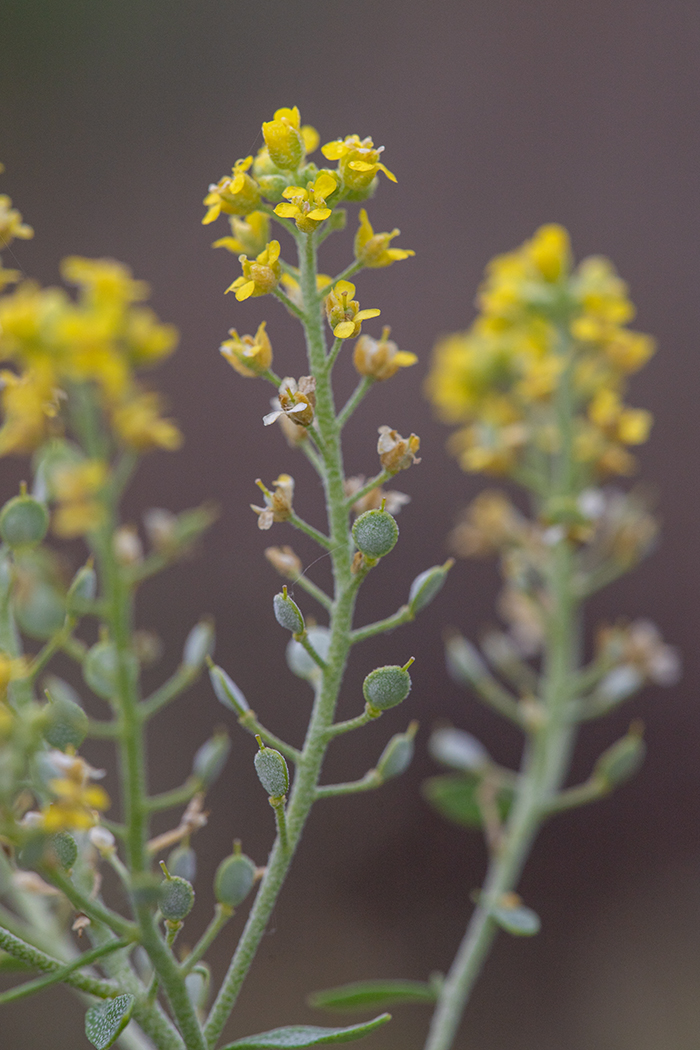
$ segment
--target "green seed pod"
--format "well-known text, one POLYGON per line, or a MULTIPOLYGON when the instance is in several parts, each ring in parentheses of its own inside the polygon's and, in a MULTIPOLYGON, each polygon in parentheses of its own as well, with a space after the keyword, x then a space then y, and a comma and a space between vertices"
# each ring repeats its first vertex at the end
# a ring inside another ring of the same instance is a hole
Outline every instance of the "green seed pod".
POLYGON ((47 692, 49 702, 44 709, 45 715, 45 722, 43 732, 44 739, 53 747, 64 751, 70 746, 77 748, 81 745, 87 734, 89 723, 88 716, 79 704, 64 696, 60 699, 55 699, 47 692))
POLYGON ((23 632, 36 639, 46 640, 60 630, 64 624, 66 611, 64 597, 60 590, 52 583, 34 576, 26 591, 16 595, 15 611, 18 624, 23 632))
POLYGON ((185 879, 191 883, 195 881, 197 868, 197 860, 195 852, 191 847, 179 845, 169 854, 166 862, 168 870, 173 876, 177 876, 185 879))
POLYGON ((407 669, 415 658, 411 659, 405 666, 389 665, 378 668, 369 673, 363 682, 363 695, 370 708, 377 711, 383 711, 399 704, 408 697, 411 687, 411 679, 407 669))
POLYGON ((54 854, 59 865, 66 870, 72 869, 78 857, 78 850, 76 842, 72 835, 65 831, 60 831, 51 836, 50 841, 50 847, 54 854))
MULTIPOLYGON (((321 673, 319 666, 312 658, 300 642, 291 639, 287 645, 286 658, 289 669, 299 677, 312 682, 317 680, 321 673)), ((321 626, 310 626, 306 632, 306 637, 322 660, 326 661, 330 645, 330 632, 328 628, 321 626)))
POLYGON ((462 730, 450 727, 443 727, 435 730, 430 737, 428 748, 431 755, 435 760, 449 767, 465 772, 481 772, 491 761, 488 751, 480 741, 470 734, 462 730))
POLYGON ((203 619, 191 629, 185 642, 183 653, 183 665, 188 668, 198 670, 213 650, 215 639, 213 621, 209 619, 203 619))
POLYGON ((373 509, 365 512, 358 517, 352 526, 352 535, 356 546, 365 556, 373 558, 379 558, 384 556, 392 550, 398 540, 399 530, 395 518, 385 510, 373 509))
POLYGON ((203 1011, 206 1007, 209 998, 210 976, 210 969, 206 963, 199 962, 185 978, 185 984, 188 996, 192 1004, 197 1011, 203 1011))
POLYGON ((446 642, 446 660, 448 673, 453 680, 459 684, 469 684, 480 681, 489 675, 487 669, 477 649, 466 639, 460 635, 456 634, 448 638, 446 642))
POLYGON ((219 865, 216 872, 214 883, 215 896, 218 903, 233 908, 238 907, 248 895, 254 884, 256 867, 253 861, 243 853, 234 853, 223 860, 219 865))
POLYGON ((13 549, 18 549, 36 546, 44 539, 49 526, 49 517, 47 509, 44 503, 30 496, 23 494, 10 499, 5 505, 0 513, 0 535, 5 543, 13 549))
POLYGON ((273 601, 274 614, 277 621, 280 625, 294 634, 298 634, 304 631, 305 625, 303 616, 299 608, 293 600, 288 595, 286 585, 282 592, 275 595, 273 601))
POLYGON ((604 782, 606 788, 610 790, 630 779, 639 769, 644 759, 646 751, 646 746, 642 738, 643 727, 638 722, 632 724, 627 734, 608 748, 598 759, 594 768, 593 777, 604 782))
POLYGON ((240 717, 250 710, 248 702, 240 689, 220 666, 212 664, 209 669, 210 678, 214 692, 220 703, 232 710, 240 717))
POLYGON ((198 749, 193 760, 193 775, 202 781, 202 785, 206 790, 214 783, 224 768, 231 746, 228 734, 224 731, 218 731, 198 749))
POLYGON ((394 735, 389 741, 384 749, 376 766, 376 771, 384 781, 400 775, 407 769, 412 760, 414 752, 414 738, 418 728, 418 721, 412 721, 405 733, 394 735))
POLYGON ((80 568, 73 578, 66 597, 66 606, 69 611, 81 611, 81 604, 94 601, 97 590, 97 579, 96 574, 91 564, 86 564, 80 568))
POLYGON ((178 876, 169 876, 160 885, 158 899, 160 910, 164 918, 173 921, 180 921, 188 915, 194 905, 195 895, 193 887, 189 881, 178 876))
POLYGON ((104 699, 111 699, 117 691, 118 656, 116 648, 112 642, 106 641, 100 641, 89 649, 82 667, 84 680, 95 694, 104 699))
POLYGON ((409 592, 409 604, 411 611, 414 615, 430 604, 442 588, 448 573, 454 563, 454 559, 449 559, 441 566, 434 566, 424 571, 414 579, 409 592))
POLYGON ((271 797, 281 797, 287 794, 289 786, 289 778, 287 766, 284 758, 278 751, 263 745, 260 737, 256 737, 261 749, 256 753, 254 761, 256 772, 262 785, 271 797))

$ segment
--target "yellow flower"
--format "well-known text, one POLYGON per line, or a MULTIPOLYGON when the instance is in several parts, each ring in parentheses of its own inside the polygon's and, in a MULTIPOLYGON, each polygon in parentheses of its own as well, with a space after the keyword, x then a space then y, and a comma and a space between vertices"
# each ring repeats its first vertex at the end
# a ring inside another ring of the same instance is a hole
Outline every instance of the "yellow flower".
POLYGON ((26 659, 21 657, 12 657, 0 650, 0 701, 6 700, 7 694, 7 688, 11 681, 25 677, 28 673, 29 667, 26 659))
POLYGON ((160 416, 161 400, 159 394, 152 392, 138 392, 131 395, 122 403, 116 406, 112 412, 112 423, 115 434, 127 446, 140 452, 144 452, 156 448, 160 448, 171 451, 180 447, 182 443, 182 435, 173 421, 160 416))
POLYGON ((374 234, 365 209, 361 209, 359 213, 360 223, 354 242, 354 251, 356 259, 366 267, 375 268, 387 266, 396 261, 402 260, 414 255, 415 251, 389 247, 390 241, 401 232, 396 228, 390 233, 374 234))
POLYGON ((281 474, 273 483, 275 491, 271 492, 267 489, 260 479, 256 479, 256 483, 263 493, 265 498, 265 507, 261 508, 251 504, 251 508, 258 516, 258 527, 262 530, 268 530, 274 522, 281 522, 289 519, 292 513, 292 503, 294 491, 294 479, 286 474, 281 474))
POLYGON ((232 175, 223 177, 217 184, 212 184, 203 202, 208 210, 201 224, 208 224, 216 220, 221 212, 233 215, 248 215, 258 209, 261 199, 259 186, 247 172, 253 161, 252 155, 237 161, 232 170, 232 175))
MULTIPOLYGON (((298 280, 290 274, 286 272, 282 274, 280 281, 289 299, 303 311, 305 308, 301 287, 298 280)), ((317 274, 316 283, 317 291, 319 292, 329 286, 332 282, 332 278, 324 274, 317 274)))
POLYGON ((326 311, 329 323, 335 337, 341 339, 356 337, 360 334, 362 321, 379 315, 381 311, 377 309, 359 310, 359 302, 353 299, 355 292, 355 287, 351 282, 340 280, 331 290, 326 299, 326 311))
POLYGON ((4 194, 0 194, 0 251, 9 246, 14 239, 31 239, 34 234, 33 228, 24 223, 20 212, 12 207, 12 202, 10 197, 4 194))
POLYGON ((53 519, 53 530, 59 536, 66 539, 81 535, 99 528, 105 519, 105 508, 98 498, 107 479, 108 471, 107 464, 100 460, 86 460, 78 463, 61 464, 52 471, 50 479, 51 493, 59 504, 53 519))
POLYGON ((368 190, 379 171, 383 171, 391 181, 396 182, 396 177, 378 160, 385 147, 375 147, 371 138, 361 139, 355 134, 325 144, 322 148, 322 153, 328 160, 339 160, 338 170, 344 185, 348 190, 362 193, 368 190))
POLYGON ((252 255, 256 255, 263 251, 269 239, 269 218, 266 213, 259 211, 253 211, 244 219, 231 215, 229 219, 233 236, 222 237, 213 243, 213 247, 223 247, 236 254, 244 253, 252 255))
POLYGON ((266 331, 266 322, 262 321, 258 328, 255 337, 248 335, 240 337, 235 329, 230 330, 231 339, 225 341, 220 348, 220 352, 236 371, 240 374, 247 377, 253 377, 261 375, 270 368, 272 361, 272 347, 266 331))
POLYGON ((276 166, 283 170, 293 170, 298 167, 304 155, 305 150, 304 141, 300 128, 300 116, 298 107, 290 108, 280 108, 275 112, 273 120, 262 124, 262 132, 271 159, 276 166))
POLYGON ((287 187, 283 192, 286 201, 277 205, 274 210, 277 215, 281 217, 294 219, 297 228, 306 233, 312 233, 320 223, 331 215, 332 209, 326 205, 326 198, 335 192, 338 184, 335 178, 329 173, 325 171, 321 171, 315 180, 305 188, 294 186, 287 187))
POLYGON ((50 781, 49 786, 57 800, 41 809, 43 830, 51 833, 63 830, 87 830, 99 821, 99 812, 107 809, 111 803, 107 794, 100 786, 90 782, 104 775, 102 771, 94 769, 79 756, 52 750, 49 754, 52 763, 62 775, 50 781))
POLYGON ((416 355, 409 352, 399 351, 395 342, 389 340, 390 328, 386 325, 383 330, 381 339, 378 341, 367 335, 361 335, 354 347, 353 362, 356 369, 360 375, 369 376, 381 381, 393 377, 401 367, 407 367, 416 363, 418 359, 416 355))
POLYGON ((269 242, 263 251, 259 254, 254 262, 250 262, 244 254, 238 257, 243 269, 243 275, 235 280, 225 292, 234 291, 237 301, 243 301, 248 298, 267 294, 274 290, 280 280, 281 270, 279 261, 280 251, 280 245, 278 241, 274 240, 269 242))
POLYGON ((538 272, 547 282, 555 282, 559 280, 569 272, 571 263, 571 254, 569 237, 567 232, 562 226, 555 224, 548 224, 540 227, 530 241, 525 243, 524 250, 538 272))
POLYGON ((55 378, 51 368, 44 364, 28 369, 19 376, 9 371, 0 371, 1 402, 5 421, 0 431, 0 455, 31 452, 40 445, 47 435, 52 421, 56 415, 60 394, 55 385, 55 378))

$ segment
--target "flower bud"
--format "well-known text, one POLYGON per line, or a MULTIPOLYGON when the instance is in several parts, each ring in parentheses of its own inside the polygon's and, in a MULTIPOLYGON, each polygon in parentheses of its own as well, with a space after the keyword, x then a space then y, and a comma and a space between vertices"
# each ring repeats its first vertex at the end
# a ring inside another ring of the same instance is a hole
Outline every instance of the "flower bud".
POLYGON ((69 612, 75 611, 80 612, 82 604, 94 601, 97 590, 97 577, 91 561, 79 569, 73 578, 66 596, 66 607, 69 612))
POLYGON ((226 731, 218 731, 198 749, 193 760, 193 775, 201 781, 203 788, 208 789, 216 780, 224 768, 230 749, 230 740, 226 731))
POLYGON ((248 895, 255 881, 256 867, 253 861, 247 856, 239 851, 225 858, 219 865, 215 874, 214 887, 215 896, 218 903, 231 908, 238 907, 248 895))
POLYGON ((214 692, 220 703, 234 712, 240 717, 250 710, 248 702, 240 689, 220 666, 212 664, 209 669, 210 678, 214 692))
POLYGON ((411 612, 415 615, 429 604, 441 590, 449 571, 454 563, 454 559, 450 558, 441 566, 435 566, 422 572, 414 579, 409 592, 409 604, 411 612))
POLYGON ((53 747, 64 752, 69 747, 79 748, 87 734, 89 722, 87 714, 78 704, 66 697, 54 700, 47 691, 49 702, 45 709, 45 724, 43 732, 44 739, 53 747))
POLYGON ((474 737, 470 734, 461 730, 449 727, 436 729, 431 735, 428 747, 431 755, 436 761, 461 771, 474 772, 483 769, 490 761, 490 757, 484 746, 474 737))
POLYGON ((283 200, 283 192, 287 187, 289 183, 288 178, 282 175, 269 174, 258 177, 258 183, 261 193, 265 198, 273 203, 277 203, 283 200))
POLYGON ((286 585, 282 592, 275 595, 273 601, 274 614, 277 621, 280 625, 294 634, 301 634, 305 628, 304 618, 300 610, 294 601, 288 595, 286 585))
POLYGON ((183 651, 183 665, 189 669, 198 670, 213 650, 215 640, 213 621, 208 618, 202 620, 192 628, 187 637, 183 651))
POLYGON ((19 549, 36 546, 44 539, 49 526, 49 516, 45 504, 27 494, 22 494, 11 499, 5 504, 0 513, 0 535, 5 543, 13 549, 19 549))
POLYGON ((270 158, 274 164, 281 169, 289 171, 297 168, 304 157, 304 144, 299 125, 300 120, 298 110, 295 106, 293 109, 282 108, 276 111, 273 120, 262 124, 262 131, 270 158))
POLYGON ((409 694, 412 682, 407 668, 415 661, 412 657, 404 667, 396 665, 389 665, 378 668, 369 673, 363 682, 363 695, 370 709, 380 712, 386 710, 403 702, 409 694))
POLYGON ((261 783, 269 796, 277 798, 286 795, 289 787, 289 778, 287 766, 284 757, 278 751, 263 745, 262 740, 258 735, 259 750, 256 754, 254 761, 256 772, 261 783))
POLYGON ((190 882, 182 877, 168 875, 166 867, 162 865, 166 874, 166 880, 159 886, 158 903, 163 917, 169 921, 176 922, 183 920, 190 912, 194 905, 195 895, 194 890, 190 882))
POLYGON ((394 735, 389 741, 382 753, 376 766, 376 771, 383 781, 387 780, 400 775, 407 769, 412 760, 414 752, 414 740, 418 727, 418 721, 412 721, 405 733, 394 735))
POLYGON ((645 757, 646 747, 642 737, 643 727, 640 722, 636 722, 631 725, 627 734, 608 748, 598 759, 594 767, 593 778, 602 781, 607 789, 610 790, 630 779, 638 771, 645 757))
POLYGON ((399 532, 398 526, 393 516, 384 510, 369 510, 360 515, 353 524, 352 533, 354 541, 358 549, 365 555, 372 558, 378 558, 386 555, 392 550, 398 540, 399 532))

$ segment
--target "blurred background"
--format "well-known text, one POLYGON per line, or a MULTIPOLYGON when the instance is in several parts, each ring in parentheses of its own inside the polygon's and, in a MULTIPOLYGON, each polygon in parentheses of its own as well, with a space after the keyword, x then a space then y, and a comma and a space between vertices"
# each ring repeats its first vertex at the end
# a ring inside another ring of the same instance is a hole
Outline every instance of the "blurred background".
MULTIPOLYGON (((375 137, 399 183, 383 182, 369 209, 375 230, 401 228, 400 246, 416 249, 416 259, 360 276, 361 305, 378 306, 401 348, 418 353, 421 363, 374 390, 348 429, 347 470, 372 474, 379 424, 421 435, 423 463, 396 479, 412 500, 400 515, 401 541, 363 590, 359 622, 389 614, 404 601, 413 576, 447 556, 446 537, 458 512, 484 484, 462 473, 444 451, 446 433, 421 395, 431 347, 439 334, 468 326, 482 269, 492 255, 518 245, 543 221, 563 222, 570 231, 577 257, 598 252, 612 257, 639 307, 635 327, 656 335, 660 352, 633 382, 630 403, 650 408, 656 420, 650 443, 641 450, 642 475, 659 497, 663 541, 649 562, 595 600, 589 621, 649 615, 684 653, 685 677, 672 691, 649 689, 626 708, 584 731, 573 778, 586 777, 597 754, 625 731, 632 715, 643 718, 650 752, 641 774, 613 797, 548 824, 524 873, 522 896, 543 918, 541 936, 524 942, 502 934, 472 1001, 459 1046, 498 1050, 696 1050, 700 1036, 700 842, 698 675, 697 205, 700 8, 687 0, 589 0, 584 4, 547 0, 406 0, 402 3, 259 0, 3 0, 0 48, 0 156, 7 167, 1 185, 37 232, 34 241, 14 245, 19 266, 45 283, 56 283, 62 255, 113 256, 150 282, 156 311, 181 329, 181 348, 156 378, 188 438, 182 453, 150 457, 132 489, 129 511, 136 520, 146 505, 179 510, 213 497, 222 513, 196 557, 143 589, 139 624, 164 636, 163 675, 176 665, 183 639, 201 611, 217 617, 217 655, 267 725, 298 743, 310 705, 307 687, 285 669, 285 634, 272 618, 271 600, 281 581, 261 556, 265 545, 291 542, 307 564, 317 551, 281 524, 262 534, 250 509, 256 477, 296 476, 298 511, 321 525, 320 493, 305 460, 287 448, 277 428, 262 428, 269 388, 236 376, 216 351, 230 326, 249 333, 266 317, 280 375, 304 372, 299 328, 271 298, 238 303, 222 292, 240 271, 233 255, 209 247, 226 226, 201 227, 206 187, 261 144, 260 125, 280 106, 296 105, 325 141, 354 132, 375 137)), ((313 813, 302 849, 228 1032, 231 1038, 289 1022, 333 1023, 304 1005, 308 991, 364 977, 424 977, 449 965, 470 911, 469 893, 481 882, 485 856, 479 837, 443 823, 420 799, 420 781, 436 770, 424 749, 431 726, 445 719, 478 735, 501 762, 518 762, 517 735, 449 681, 444 670, 441 633, 451 623, 473 637, 493 619, 497 577, 492 563, 459 562, 438 602, 418 622, 355 651, 341 705, 345 716, 358 711, 361 679, 375 665, 416 659, 408 703, 333 749, 326 780, 360 777, 411 717, 421 721, 417 759, 409 774, 379 792, 321 804, 313 813)), ((195 839, 201 865, 192 937, 209 920, 212 873, 234 837, 262 864, 273 835, 271 810, 252 770, 253 745, 202 683, 161 717, 151 741, 154 787, 174 787, 189 771, 192 751, 222 722, 233 734, 232 758, 209 800, 211 823, 195 839)), ((3 1013, 0 1044, 14 1050, 83 1045, 81 1005, 54 989, 31 1003, 32 1031, 22 1031, 25 1003, 3 1013)), ((394 1023, 363 1045, 394 1050, 421 1046, 428 1013, 417 1007, 396 1010, 394 1023)), ((330 240, 324 262, 330 273, 350 259, 351 232, 330 240)), ((244 907, 212 955, 219 972, 244 919, 244 907)), ((8 496, 20 474, 3 461, 8 496)), ((339 370, 342 390, 354 383, 348 360, 339 370)), ((89 755, 100 765, 110 754, 96 747, 89 755)))

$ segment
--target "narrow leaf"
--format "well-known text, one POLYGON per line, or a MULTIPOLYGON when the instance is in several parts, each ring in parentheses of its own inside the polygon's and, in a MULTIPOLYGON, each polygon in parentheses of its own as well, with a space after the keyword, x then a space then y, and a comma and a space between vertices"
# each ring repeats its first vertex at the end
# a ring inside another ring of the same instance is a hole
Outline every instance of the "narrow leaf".
POLYGON ((97 1050, 106 1050, 113 1045, 128 1023, 130 1019, 134 1003, 134 996, 127 994, 116 997, 112 1000, 94 1005, 87 1012, 85 1020, 85 1030, 87 1038, 97 1050))
POLYGON ((398 979, 394 980, 371 980, 351 983, 337 987, 312 993, 307 1000, 311 1007, 333 1010, 351 1010, 371 1008, 384 1008, 394 1004, 428 1003, 436 1002, 437 996, 437 989, 429 983, 410 980, 398 979))
POLYGON ((542 926, 538 915, 531 909, 523 905, 513 907, 495 906, 491 911, 491 916, 497 924, 507 932, 515 936, 532 936, 537 934, 542 926))
POLYGON ((244 1038, 227 1045, 223 1050, 304 1050, 324 1044, 346 1042, 362 1038, 390 1020, 392 1015, 385 1013, 368 1022, 343 1028, 328 1028, 304 1025, 284 1027, 244 1038))

